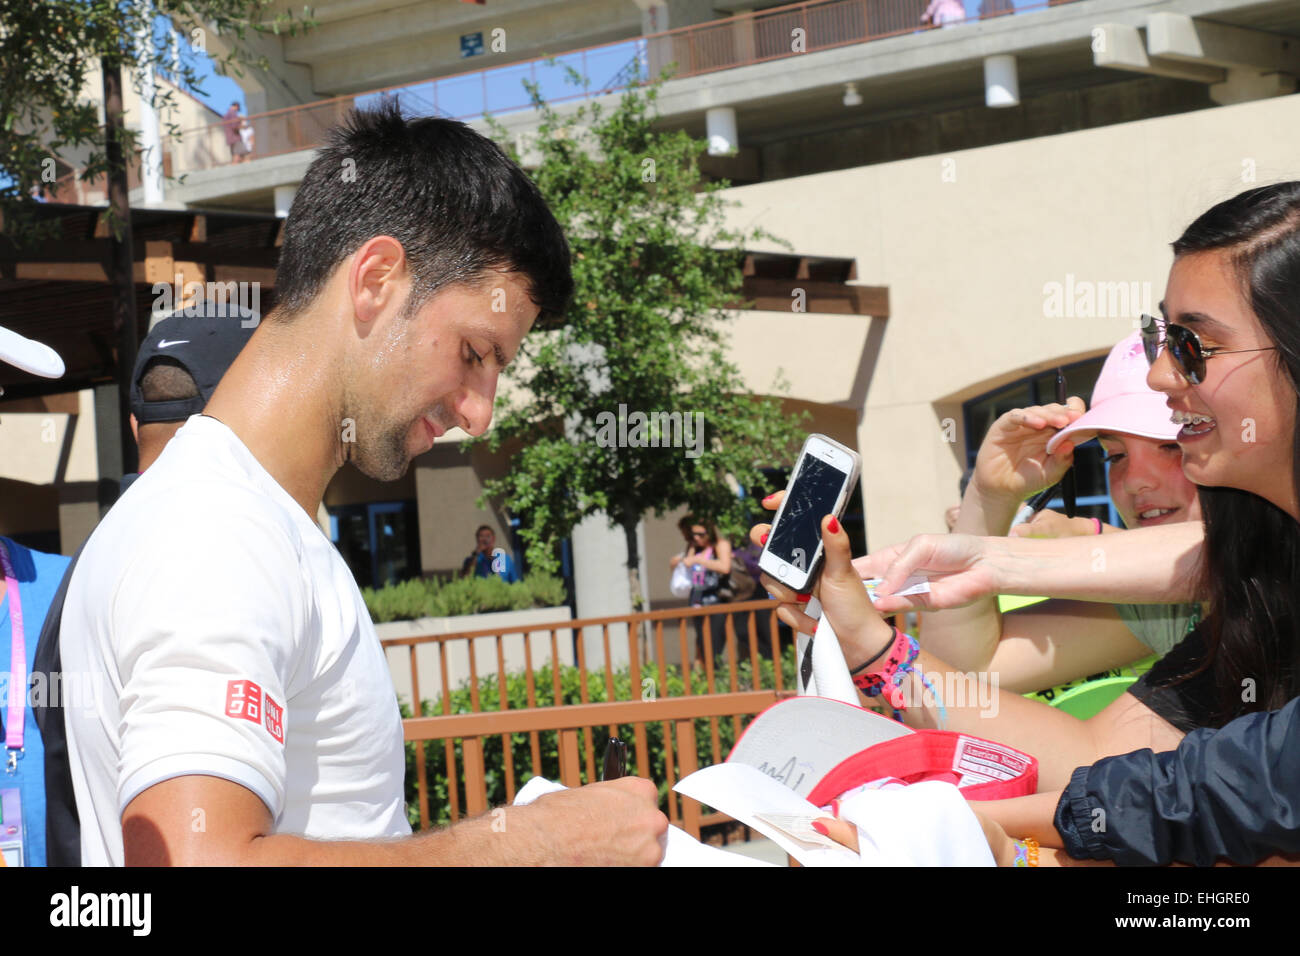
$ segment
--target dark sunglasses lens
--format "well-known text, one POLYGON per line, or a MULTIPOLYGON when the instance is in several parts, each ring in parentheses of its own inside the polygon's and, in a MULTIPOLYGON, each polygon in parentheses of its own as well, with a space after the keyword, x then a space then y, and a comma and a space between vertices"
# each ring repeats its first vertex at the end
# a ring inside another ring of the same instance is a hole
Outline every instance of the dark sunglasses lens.
POLYGON ((1205 363, 1199 340, 1193 332, 1181 326, 1172 325, 1167 328, 1170 351, 1191 384, 1200 384, 1204 377, 1205 363))

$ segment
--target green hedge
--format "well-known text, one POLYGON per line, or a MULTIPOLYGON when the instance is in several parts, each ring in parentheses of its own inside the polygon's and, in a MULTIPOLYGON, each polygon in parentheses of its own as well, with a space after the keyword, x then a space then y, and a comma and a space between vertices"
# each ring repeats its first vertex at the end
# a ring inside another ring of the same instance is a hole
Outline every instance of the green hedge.
MULTIPOLYGON (((628 745, 628 772, 653 779, 659 786, 661 808, 668 809, 662 721, 646 724, 648 768, 638 767, 632 726, 621 727, 619 732, 628 745)), ((427 778, 430 786, 430 812, 436 825, 451 822, 444 740, 424 742, 427 778)), ((614 673, 614 700, 638 700, 644 696, 673 697, 683 696, 684 686, 680 667, 666 667, 667 688, 645 685, 644 677, 657 678, 657 668, 642 666, 643 686, 632 688, 629 667, 621 668, 614 673)), ((483 738, 488 802, 491 807, 505 804, 504 748, 500 736, 483 738)), ((520 788, 533 774, 529 733, 512 734, 515 785, 520 788)), ((406 795, 408 816, 413 827, 419 827, 419 810, 414 741, 406 744, 406 795)), ((556 731, 538 732, 543 777, 559 780, 558 735, 556 731)), ((561 704, 582 704, 578 668, 561 665, 561 704)), ((713 764, 710 718, 696 720, 697 758, 701 767, 713 764)), ((552 669, 547 665, 535 671, 536 707, 554 705, 552 669)), ((527 708, 526 675, 520 673, 507 675, 507 692, 510 709, 527 708)), ((499 710, 499 685, 494 675, 479 680, 479 694, 483 711, 499 710)), ((588 701, 597 703, 607 700, 604 669, 587 672, 588 701)), ((472 713, 469 681, 451 692, 451 713, 472 713)), ((721 752, 724 758, 736 740, 732 718, 717 718, 721 752)), ((751 662, 746 658, 736 667, 739 691, 755 690, 751 662)), ((787 644, 782 659, 783 687, 794 688, 794 649, 787 644)), ((598 774, 607 730, 594 727, 591 731, 598 774)), ((730 690, 730 671, 724 662, 715 669, 715 686, 719 692, 730 690)), ((455 748, 460 805, 464 811, 462 744, 456 739, 455 748)), ((692 694, 705 694, 708 688, 702 668, 690 672, 692 694)), ((762 658, 760 688, 774 687, 773 661, 762 658)), ((423 702, 424 716, 441 715, 441 697, 423 702)), ((580 750, 583 755, 583 782, 587 782, 585 764, 585 738, 580 737, 580 750)), ((402 717, 411 717, 409 704, 401 701, 402 717)))
POLYGON ((373 621, 377 623, 426 617, 442 617, 563 605, 567 598, 562 580, 549 574, 534 573, 515 583, 507 583, 497 576, 456 578, 448 580, 432 579, 413 579, 378 589, 362 588, 362 594, 373 621))

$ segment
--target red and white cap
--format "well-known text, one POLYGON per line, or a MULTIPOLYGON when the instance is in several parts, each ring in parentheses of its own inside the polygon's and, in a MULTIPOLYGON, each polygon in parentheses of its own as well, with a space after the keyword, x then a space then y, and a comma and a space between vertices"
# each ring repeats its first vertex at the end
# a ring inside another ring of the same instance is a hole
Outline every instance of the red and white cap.
POLYGON ((1076 446, 1093 438, 1100 432, 1113 432, 1167 441, 1175 439, 1182 427, 1171 422, 1165 396, 1147 386, 1148 365, 1139 332, 1134 332, 1111 349, 1093 391, 1091 407, 1085 414, 1053 436, 1045 448, 1050 454, 1068 436, 1076 446))
POLYGON ((65 373, 64 362, 55 350, 47 345, 33 340, 0 326, 0 360, 36 376, 48 378, 59 378, 65 373))

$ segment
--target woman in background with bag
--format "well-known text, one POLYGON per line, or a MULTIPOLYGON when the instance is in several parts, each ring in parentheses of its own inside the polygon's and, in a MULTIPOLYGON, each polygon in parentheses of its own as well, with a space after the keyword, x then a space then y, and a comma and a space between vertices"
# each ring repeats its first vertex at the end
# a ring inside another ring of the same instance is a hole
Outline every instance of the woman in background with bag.
MULTIPOLYGON (((689 596, 690 607, 702 607, 717 604, 731 598, 722 596, 728 589, 732 558, 732 547, 728 540, 718 538, 715 525, 689 517, 678 524, 688 538, 686 551, 669 559, 673 569, 672 590, 675 596, 689 596), (689 576, 690 590, 685 594, 680 593, 684 582, 683 567, 689 576)), ((705 616, 695 617, 696 641, 696 654, 691 666, 698 666, 704 659, 703 631, 705 616)), ((723 629, 714 622, 721 622, 721 617, 708 616, 715 654, 718 648, 723 629)))

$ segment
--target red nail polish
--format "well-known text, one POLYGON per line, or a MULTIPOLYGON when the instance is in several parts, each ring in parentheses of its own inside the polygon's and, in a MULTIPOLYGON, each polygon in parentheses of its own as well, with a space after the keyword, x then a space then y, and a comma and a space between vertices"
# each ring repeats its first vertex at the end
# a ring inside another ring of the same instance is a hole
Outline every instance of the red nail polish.
POLYGON ((828 531, 832 534, 838 534, 840 529, 837 519, 832 515, 828 524, 828 531))
POLYGON ((769 532, 764 532, 761 538, 760 544, 765 544, 769 536, 769 532))
POLYGON ((776 493, 772 493, 767 496, 763 499, 763 504, 769 503, 774 498, 776 493))
POLYGON ((841 801, 837 798, 832 800, 831 804, 832 814, 834 817, 839 818, 841 801))
POLYGON ((800 603, 808 603, 811 599, 811 595, 807 594, 796 594, 796 600, 800 603))
POLYGON ((811 822, 811 827, 818 833, 824 836, 830 836, 826 825, 819 820, 815 820, 811 822))

